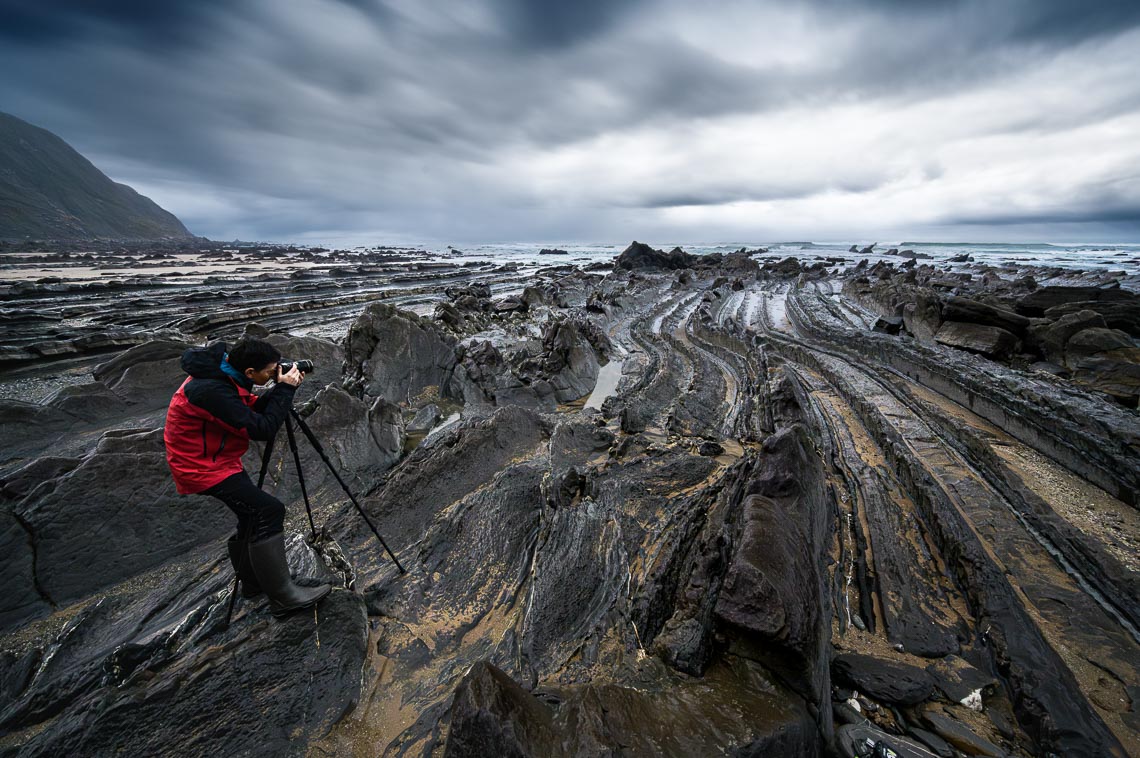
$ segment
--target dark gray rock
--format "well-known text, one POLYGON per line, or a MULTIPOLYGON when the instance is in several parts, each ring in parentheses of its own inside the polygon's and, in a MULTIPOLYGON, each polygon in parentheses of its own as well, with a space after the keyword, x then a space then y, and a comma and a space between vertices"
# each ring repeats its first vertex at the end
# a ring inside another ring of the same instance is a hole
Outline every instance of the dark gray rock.
MULTIPOLYGON (((441 511, 493 479, 507 462, 531 452, 536 445, 548 439, 548 433, 538 414, 519 408, 498 409, 491 417, 448 430, 429 444, 422 444, 405 459, 402 465, 388 476, 381 487, 362 501, 371 518, 382 526, 385 537, 395 549, 401 549, 417 539, 441 511)), ((375 551, 374 538, 353 508, 349 504, 330 519, 330 526, 346 545, 359 546, 358 558, 375 551)))
POLYGON ((979 670, 958 656, 951 655, 926 667, 926 671, 933 676, 938 687, 948 699, 960 703, 967 698, 997 684, 997 679, 979 670))
POLYGON ((1126 331, 1130 336, 1140 338, 1140 303, 1127 300, 1113 301, 1072 302, 1047 309, 1044 314, 1046 318, 1059 319, 1070 314, 1085 311, 1092 311, 1103 317, 1106 327, 1126 331))
POLYGON ((452 376, 457 360, 454 349, 455 339, 442 332, 434 322, 382 303, 374 303, 365 309, 351 327, 345 342, 345 378, 350 391, 383 398, 391 403, 416 406, 443 397, 454 397, 451 386, 452 376))
POLYGON ((954 758, 955 752, 947 742, 935 734, 916 727, 911 727, 907 733, 932 750, 940 758, 954 758))
POLYGON ((851 687, 880 701, 892 704, 910 706, 923 702, 933 695, 936 683, 934 678, 921 668, 864 654, 845 653, 837 656, 831 662, 832 675, 837 683, 851 687))
POLYGON ((263 609, 242 613, 228 630, 223 627, 228 573, 191 570, 188 578, 159 591, 112 597, 87 607, 66 627, 51 651, 50 658, 12 704, 0 714, 0 728, 13 733, 21 755, 102 754, 159 754, 175 750, 189 754, 285 754, 326 733, 357 701, 368 631, 361 598, 343 591, 335 592, 319 606, 316 624, 312 614, 299 614, 279 621, 270 619, 263 609))
POLYGON ((774 670, 826 718, 820 729, 830 731, 828 656, 830 601, 822 568, 828 528, 820 514, 803 505, 824 497, 819 471, 807 446, 806 430, 797 426, 781 430, 764 442, 758 468, 754 471, 741 507, 740 535, 715 603, 715 618, 723 625, 748 632, 737 644, 774 670))
MULTIPOLYGON (((381 398, 361 400, 330 384, 318 392, 306 407, 304 420, 343 480, 357 493, 373 488, 402 455, 406 436, 401 409, 381 398)), ((266 481, 266 489, 287 503, 301 494, 296 473, 296 465, 288 446, 287 430, 281 429, 275 442, 274 455, 266 481)), ((307 487, 311 493, 324 486, 340 490, 327 466, 298 427, 295 436, 307 487)), ((254 444, 244 460, 247 471, 258 471, 261 466, 261 447, 254 444)))
POLYGON ((935 733, 952 746, 972 756, 986 756, 992 758, 1005 758, 1006 752, 999 747, 975 733, 967 727, 959 722, 934 709, 928 709, 922 713, 922 721, 935 733))
POLYGON ((428 404, 419 410, 407 425, 406 432, 410 434, 424 434, 430 431, 437 424, 441 417, 441 412, 438 406, 434 404, 428 404))
POLYGON ((1140 400, 1140 350, 1126 333, 1119 330, 1096 328, 1089 328, 1076 333, 1065 344, 1065 363, 1074 370, 1073 380, 1110 395, 1125 406, 1135 408, 1140 400))
POLYGON ((13 511, 34 535, 36 548, 36 580, 45 595, 58 604, 69 602, 141 572, 227 531, 232 525, 232 516, 222 505, 199 496, 177 496, 166 462, 161 430, 125 430, 104 436, 95 450, 81 461, 76 467, 39 485, 13 505, 13 511))
POLYGON ((732 699, 721 698, 721 693, 653 672, 635 688, 601 683, 558 690, 559 707, 554 711, 495 667, 482 663, 473 666, 457 689, 449 713, 449 731, 444 755, 448 758, 471 758, 495 755, 516 758, 564 758, 606 755, 732 755, 748 758, 770 755, 819 756, 821 743, 807 714, 756 688, 758 675, 743 663, 735 673, 741 685, 749 685, 732 699))
POLYGON ((698 453, 703 456, 713 457, 721 455, 724 453, 724 449, 722 445, 713 441, 702 441, 698 448, 698 453))
POLYGON ((1007 358, 1016 350, 1019 343, 1017 337, 1008 331, 997 327, 961 322, 945 321, 934 336, 935 341, 948 346, 982 354, 993 359, 1000 360, 1007 358))
POLYGON ((1029 318, 1011 311, 964 297, 951 296, 943 303, 942 316, 945 321, 966 322, 1001 328, 1016 335, 1023 335, 1030 322, 1029 318))
POLYGON ((274 333, 266 339, 282 353, 283 359, 292 361, 301 360, 311 360, 314 364, 314 369, 295 392, 294 402, 296 406, 308 401, 330 382, 341 383, 344 360, 344 349, 332 341, 312 336, 274 333))
POLYGON ((1053 286, 1041 287, 1019 299, 1016 304, 1017 312, 1029 316, 1043 316, 1047 310, 1072 303, 1128 302, 1133 307, 1140 307, 1140 295, 1117 287, 1077 286, 1053 286))
POLYGON ((1042 321, 1033 325, 1030 329, 1030 336, 1043 356, 1047 359, 1060 364, 1064 364, 1064 350, 1069 338, 1078 332, 1090 328, 1105 328, 1104 318, 1094 311, 1086 309, 1064 315, 1053 322, 1042 321))
POLYGON ((896 335, 900 333, 904 325, 904 319, 898 315, 891 317, 879 317, 875 322, 872 328, 874 332, 896 335))
POLYGON ((104 384, 99 381, 78 385, 69 385, 62 387, 43 401, 44 405, 60 410, 76 418, 90 423, 122 416, 128 407, 128 403, 104 384))
POLYGON ((621 269, 630 270, 649 268, 655 268, 673 270, 688 268, 694 265, 696 257, 686 253, 678 248, 667 253, 660 250, 656 250, 645 244, 634 241, 616 258, 614 265, 615 270, 621 269))
MULTIPOLYGON (((160 339, 149 341, 120 353, 110 360, 97 366, 92 373, 96 381, 102 383, 124 402, 138 409, 156 409, 166 406, 179 385, 187 377, 180 367, 180 358, 183 352, 194 345, 179 340, 160 339)), ((92 416, 92 421, 109 415, 92 416)))

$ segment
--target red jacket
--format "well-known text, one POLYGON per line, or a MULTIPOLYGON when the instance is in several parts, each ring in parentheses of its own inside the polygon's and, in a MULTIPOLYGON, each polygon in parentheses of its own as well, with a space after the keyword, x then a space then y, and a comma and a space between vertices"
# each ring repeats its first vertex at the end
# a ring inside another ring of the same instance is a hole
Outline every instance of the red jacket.
POLYGON ((227 348, 223 342, 204 348, 194 348, 183 354, 182 366, 190 375, 174 394, 168 409, 164 433, 167 458, 178 492, 182 494, 197 494, 244 470, 241 458, 248 449, 250 439, 267 440, 273 437, 291 408, 295 387, 280 382, 267 394, 260 397, 251 394, 252 382, 245 383, 225 373, 220 366, 227 348))

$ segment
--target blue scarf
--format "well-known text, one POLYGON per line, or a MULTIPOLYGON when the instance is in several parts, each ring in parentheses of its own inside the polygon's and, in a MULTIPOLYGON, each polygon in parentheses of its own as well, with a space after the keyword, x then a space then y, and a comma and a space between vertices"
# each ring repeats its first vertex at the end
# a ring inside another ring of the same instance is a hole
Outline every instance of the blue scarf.
POLYGON ((239 371, 228 362, 228 353, 226 353, 220 365, 220 369, 228 376, 238 381, 241 386, 247 389, 251 388, 253 384, 252 380, 239 371))

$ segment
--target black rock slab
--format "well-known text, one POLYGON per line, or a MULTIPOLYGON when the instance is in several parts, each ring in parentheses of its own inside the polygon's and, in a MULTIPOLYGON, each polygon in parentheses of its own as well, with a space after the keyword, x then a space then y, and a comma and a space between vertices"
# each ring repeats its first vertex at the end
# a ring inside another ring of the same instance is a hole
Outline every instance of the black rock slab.
POLYGON ((942 312, 944 320, 966 322, 1001 328, 1017 335, 1023 335, 1030 322, 1030 318, 1009 310, 960 296, 950 296, 943 304, 942 312))
POLYGON ((125 430, 105 435, 94 451, 72 469, 35 487, 14 506, 14 512, 33 534, 36 551, 36 582, 56 604, 71 601, 145 570, 223 533, 231 526, 232 516, 219 504, 209 502, 202 496, 177 496, 167 464, 161 430, 125 430))
POLYGON ((1000 360, 1008 357, 1018 347, 1018 341, 1015 335, 1003 328, 957 321, 944 321, 933 338, 939 343, 976 353, 980 353, 988 357, 1000 360))
POLYGON ((864 654, 846 653, 835 657, 831 664, 832 675, 837 683, 849 686, 882 702, 899 705, 916 705, 931 697, 936 687, 935 678, 921 668, 864 654))
POLYGON ((822 732, 831 732, 827 643, 830 638, 830 603, 823 557, 830 540, 829 512, 816 457, 811 453, 805 427, 798 425, 781 430, 766 441, 742 505, 740 533, 714 610, 717 621, 742 633, 738 644, 776 671, 794 690, 820 710, 822 732))
POLYGON ((474 665, 457 689, 448 714, 449 728, 444 754, 448 758, 511 756, 519 758, 564 758, 606 755, 730 755, 749 758, 772 755, 819 756, 822 746, 807 710, 765 678, 757 665, 739 658, 711 669, 704 680, 686 680, 658 671, 643 672, 635 687, 605 682, 575 687, 562 687, 544 694, 557 703, 552 707, 531 694, 487 662, 474 665))

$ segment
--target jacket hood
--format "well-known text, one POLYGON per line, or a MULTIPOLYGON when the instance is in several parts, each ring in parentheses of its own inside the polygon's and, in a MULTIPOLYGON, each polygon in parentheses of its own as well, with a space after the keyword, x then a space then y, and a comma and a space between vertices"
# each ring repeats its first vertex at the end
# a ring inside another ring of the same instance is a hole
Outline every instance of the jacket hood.
POLYGON ((192 348, 184 352, 181 359, 181 366, 183 370, 194 378, 211 379, 226 379, 227 375, 221 370, 220 366, 228 349, 225 342, 216 342, 205 347, 192 348))

